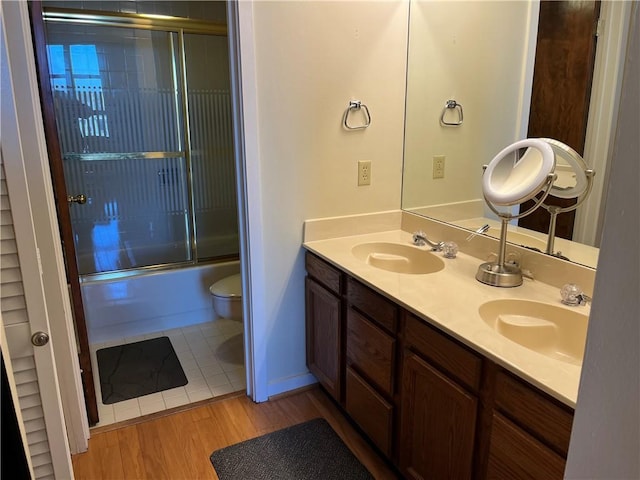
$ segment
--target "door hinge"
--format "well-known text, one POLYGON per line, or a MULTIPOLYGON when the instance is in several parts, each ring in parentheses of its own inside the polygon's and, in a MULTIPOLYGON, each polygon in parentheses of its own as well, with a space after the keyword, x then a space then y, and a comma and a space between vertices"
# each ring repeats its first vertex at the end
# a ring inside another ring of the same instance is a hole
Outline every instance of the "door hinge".
POLYGON ((595 35, 596 37, 600 37, 604 32, 604 22, 602 18, 598 18, 595 25, 595 35))
POLYGON ((39 271, 41 278, 43 275, 43 269, 41 260, 41 256, 39 248, 36 247, 36 254, 39 271))

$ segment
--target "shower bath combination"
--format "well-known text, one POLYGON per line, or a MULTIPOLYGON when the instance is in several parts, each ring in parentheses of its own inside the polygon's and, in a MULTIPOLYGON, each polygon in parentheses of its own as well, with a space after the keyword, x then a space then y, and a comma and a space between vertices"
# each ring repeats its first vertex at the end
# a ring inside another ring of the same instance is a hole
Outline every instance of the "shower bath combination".
MULTIPOLYGON (((239 238, 229 54, 226 21, 226 2, 73 2, 51 0, 32 4, 32 17, 43 100, 54 108, 45 113, 45 127, 50 138, 58 139, 49 150, 54 182, 66 195, 57 205, 66 257, 73 265, 68 270, 83 382, 90 424, 98 421, 90 353, 101 342, 124 342, 133 337, 216 322, 215 297, 209 287, 239 273, 239 238)), ((242 304, 241 291, 224 303, 242 304)))
POLYGON ((44 12, 50 84, 54 99, 56 121, 63 162, 66 188, 69 196, 85 200, 69 205, 80 276, 87 280, 132 270, 193 265, 204 260, 238 257, 238 232, 229 73, 228 45, 225 23, 178 18, 149 21, 147 16, 112 12, 88 15, 80 11, 48 6, 51 2, 46 2, 44 12))

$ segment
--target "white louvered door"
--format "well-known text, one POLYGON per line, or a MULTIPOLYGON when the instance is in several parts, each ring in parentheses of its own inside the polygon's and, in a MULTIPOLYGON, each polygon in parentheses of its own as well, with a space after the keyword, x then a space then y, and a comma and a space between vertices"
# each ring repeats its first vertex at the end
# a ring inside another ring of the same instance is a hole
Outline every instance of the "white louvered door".
POLYGON ((23 147, 32 139, 26 138, 19 124, 10 70, 9 55, 4 38, 6 25, 3 18, 0 36, 3 40, 0 51, 1 97, 0 190, 0 308, 2 312, 0 333, 3 337, 3 352, 6 346, 12 374, 17 389, 19 418, 23 424, 27 439, 25 449, 33 467, 34 475, 36 479, 73 478, 73 474, 51 341, 40 347, 34 347, 31 342, 32 334, 39 331, 49 333, 49 324, 34 229, 33 218, 24 169, 23 147))
POLYGON ((5 338, 18 397, 17 404, 26 434, 27 443, 25 447, 33 468, 34 478, 38 479, 55 478, 50 446, 48 438, 41 393, 41 389, 46 385, 40 385, 36 363, 35 350, 30 340, 32 325, 29 320, 27 305, 18 249, 3 164, 0 159, 0 309, 2 313, 3 333, 5 338))

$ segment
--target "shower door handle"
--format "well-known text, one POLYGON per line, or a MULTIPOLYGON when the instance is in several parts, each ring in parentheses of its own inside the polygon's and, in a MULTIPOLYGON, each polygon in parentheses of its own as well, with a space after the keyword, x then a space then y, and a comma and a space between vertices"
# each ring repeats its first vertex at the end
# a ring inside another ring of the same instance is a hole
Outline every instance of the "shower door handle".
POLYGON ((77 194, 79 195, 68 195, 67 199, 68 203, 72 203, 85 204, 87 200, 87 199, 86 195, 82 194, 77 194))

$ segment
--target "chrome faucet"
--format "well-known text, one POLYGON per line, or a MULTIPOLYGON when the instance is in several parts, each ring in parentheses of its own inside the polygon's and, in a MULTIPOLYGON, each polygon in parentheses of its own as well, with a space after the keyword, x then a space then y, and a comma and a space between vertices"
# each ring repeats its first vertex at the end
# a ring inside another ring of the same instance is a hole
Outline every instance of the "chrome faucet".
POLYGON ((465 240, 468 241, 472 240, 474 237, 480 234, 483 234, 489 230, 490 226, 489 224, 486 224, 480 227, 468 236, 465 240))
POLYGON ((424 231, 418 231, 413 233, 413 244, 417 246, 422 246, 429 245, 432 251, 442 251, 444 245, 443 241, 435 243, 429 240, 426 235, 424 231))
POLYGON ((566 305, 573 306, 582 306, 588 304, 592 300, 590 296, 586 295, 578 285, 569 283, 563 286, 560 293, 562 298, 561 302, 566 305))
POLYGON ((592 301, 591 297, 583 293, 582 293, 577 296, 577 297, 579 301, 578 305, 585 305, 590 302, 592 301))

